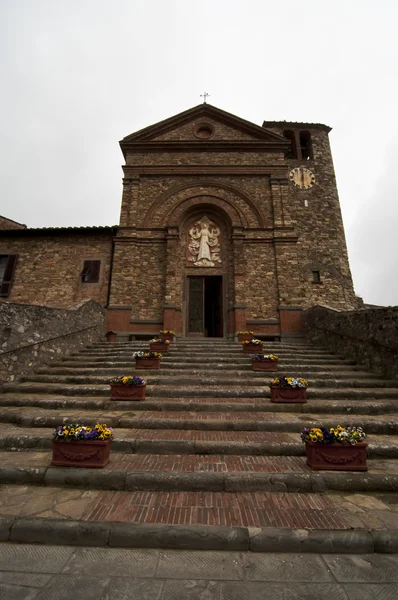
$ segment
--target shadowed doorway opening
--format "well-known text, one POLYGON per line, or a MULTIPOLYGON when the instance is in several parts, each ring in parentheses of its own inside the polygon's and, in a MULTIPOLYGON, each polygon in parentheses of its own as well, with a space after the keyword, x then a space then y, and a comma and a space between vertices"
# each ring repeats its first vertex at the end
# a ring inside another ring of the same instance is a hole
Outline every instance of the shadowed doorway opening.
POLYGON ((222 276, 190 276, 188 279, 188 304, 187 335, 201 337, 223 337, 223 320, 222 289, 222 276))

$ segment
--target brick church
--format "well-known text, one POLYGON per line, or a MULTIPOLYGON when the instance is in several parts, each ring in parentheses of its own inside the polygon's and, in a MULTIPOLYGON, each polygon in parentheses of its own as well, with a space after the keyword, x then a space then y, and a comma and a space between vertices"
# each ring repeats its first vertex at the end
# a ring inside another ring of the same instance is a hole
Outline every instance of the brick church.
POLYGON ((178 336, 233 337, 237 330, 252 329, 261 337, 284 338, 302 334, 302 310, 317 304, 343 310, 358 308, 351 275, 328 135, 331 128, 321 124, 264 121, 260 127, 208 104, 202 104, 125 137, 120 144, 125 159, 120 224, 114 227, 31 228, 0 217, 0 298, 4 301, 70 308, 90 297, 108 309, 108 328, 116 331, 120 339, 147 337, 163 329, 173 329, 178 336))

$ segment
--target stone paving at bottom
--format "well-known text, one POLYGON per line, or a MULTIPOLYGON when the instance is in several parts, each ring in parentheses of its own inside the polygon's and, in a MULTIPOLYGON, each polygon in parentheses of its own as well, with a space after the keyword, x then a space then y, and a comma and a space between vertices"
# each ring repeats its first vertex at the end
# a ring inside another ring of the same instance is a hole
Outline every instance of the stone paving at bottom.
POLYGON ((276 554, 202 551, 100 548, 0 544, 0 600, 153 600, 331 600, 396 600, 398 596, 398 555, 276 554))
POLYGON ((193 525, 217 525, 251 527, 282 527, 316 529, 363 529, 398 530, 398 494, 331 493, 315 494, 308 493, 254 492, 229 493, 223 492, 144 492, 86 490, 69 488, 14 485, 1 485, 0 490, 0 517, 29 517, 74 520, 137 523, 193 525))

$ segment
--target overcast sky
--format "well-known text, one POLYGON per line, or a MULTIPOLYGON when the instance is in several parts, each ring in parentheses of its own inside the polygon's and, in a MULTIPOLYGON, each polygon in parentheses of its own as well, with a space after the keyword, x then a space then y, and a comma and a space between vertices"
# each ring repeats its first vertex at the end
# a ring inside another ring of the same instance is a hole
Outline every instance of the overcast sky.
POLYGON ((398 4, 397 0, 171 0, 0 0, 0 69, 1 77, 0 214, 33 227, 56 226, 110 225, 119 223, 123 158, 117 142, 130 133, 199 104, 204 91, 210 93, 209 103, 260 125, 265 120, 285 120, 326 123, 334 128, 330 136, 356 293, 369 303, 398 306, 398 177, 397 60, 398 4))

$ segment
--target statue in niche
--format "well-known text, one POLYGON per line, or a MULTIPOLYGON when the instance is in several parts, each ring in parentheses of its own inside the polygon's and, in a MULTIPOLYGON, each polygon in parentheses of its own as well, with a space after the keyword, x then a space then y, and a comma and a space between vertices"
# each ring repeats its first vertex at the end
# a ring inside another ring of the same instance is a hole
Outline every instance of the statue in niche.
POLYGON ((206 217, 204 217, 192 226, 189 231, 190 238, 188 247, 191 255, 188 259, 191 262, 193 262, 195 266, 206 267, 214 267, 216 263, 221 263, 220 252, 221 251, 219 238, 221 230, 206 217))

